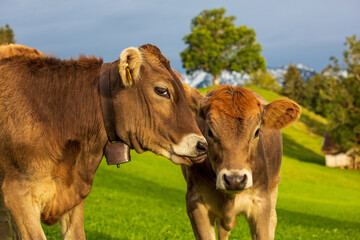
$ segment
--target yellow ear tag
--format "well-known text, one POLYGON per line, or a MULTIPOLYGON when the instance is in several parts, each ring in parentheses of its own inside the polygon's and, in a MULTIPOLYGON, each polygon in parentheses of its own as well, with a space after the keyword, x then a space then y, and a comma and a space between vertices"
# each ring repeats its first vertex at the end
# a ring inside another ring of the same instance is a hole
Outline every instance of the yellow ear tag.
POLYGON ((126 73, 126 77, 130 87, 132 84, 132 78, 129 67, 128 63, 125 64, 126 73))

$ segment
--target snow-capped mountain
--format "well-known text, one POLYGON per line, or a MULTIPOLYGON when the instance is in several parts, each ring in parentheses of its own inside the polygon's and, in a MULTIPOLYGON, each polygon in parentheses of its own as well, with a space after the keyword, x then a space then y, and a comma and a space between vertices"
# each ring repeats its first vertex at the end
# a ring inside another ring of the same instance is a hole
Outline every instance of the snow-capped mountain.
MULTIPOLYGON (((308 81, 312 76, 316 75, 316 71, 313 69, 308 67, 303 64, 299 63, 293 65, 299 70, 302 80, 308 81)), ((276 68, 268 68, 267 71, 274 75, 274 76, 278 78, 279 85, 280 84, 282 84, 284 74, 286 73, 289 66, 290 65, 283 65, 283 66, 276 68)))
MULTIPOLYGON (((197 71, 190 75, 185 74, 181 74, 182 78, 182 80, 190 86, 192 87, 199 88, 203 88, 209 86, 213 84, 214 77, 209 73, 201 71, 197 71)), ((222 71, 220 75, 219 81, 221 85, 228 84, 235 86, 240 85, 244 85, 244 82, 249 81, 249 75, 247 74, 242 74, 238 72, 232 71, 233 72, 227 71, 222 71)))
MULTIPOLYGON (((197 71, 192 74, 181 74, 182 80, 190 86, 197 88, 201 88, 209 86, 213 84, 213 77, 211 74, 201 71, 197 71)), ((249 74, 242 74, 238 72, 232 71, 223 71, 220 75, 220 84, 229 84, 235 86, 239 85, 243 86, 246 81, 249 81, 249 74)), ((300 63, 294 65, 299 71, 303 80, 307 81, 316 74, 316 71, 300 63)), ((274 76, 278 78, 278 81, 281 86, 282 82, 283 76, 287 71, 289 65, 284 65, 277 68, 268 68, 267 71, 274 75, 274 76)))

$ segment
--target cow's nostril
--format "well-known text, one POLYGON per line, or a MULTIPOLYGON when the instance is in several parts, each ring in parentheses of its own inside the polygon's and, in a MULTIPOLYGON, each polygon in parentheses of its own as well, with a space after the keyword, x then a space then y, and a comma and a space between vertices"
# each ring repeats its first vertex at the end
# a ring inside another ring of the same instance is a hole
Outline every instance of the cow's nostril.
POLYGON ((199 141, 198 140, 196 147, 197 151, 199 155, 206 154, 208 149, 208 147, 206 143, 199 141))

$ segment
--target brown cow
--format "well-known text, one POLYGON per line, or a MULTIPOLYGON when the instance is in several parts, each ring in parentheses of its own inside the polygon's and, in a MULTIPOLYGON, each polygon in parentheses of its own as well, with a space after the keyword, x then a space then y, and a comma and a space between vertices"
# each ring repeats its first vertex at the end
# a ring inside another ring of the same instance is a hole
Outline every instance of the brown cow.
POLYGON ((296 103, 288 99, 279 99, 269 104, 260 96, 251 90, 240 87, 222 86, 209 93, 204 97, 200 93, 184 84, 190 107, 197 116, 197 122, 209 145, 208 160, 200 164, 190 166, 182 166, 182 170, 187 183, 187 191, 186 198, 187 210, 196 239, 215 239, 214 223, 216 222, 219 240, 228 239, 229 232, 236 226, 236 215, 244 214, 249 224, 253 239, 274 239, 275 230, 277 219, 275 210, 282 157, 282 136, 279 130, 297 119, 300 115, 301 109, 296 103))
POLYGON ((121 53, 120 59, 112 63, 103 63, 100 59, 81 57, 77 60, 62 60, 52 57, 17 56, 0 60, 0 183, 5 205, 14 221, 18 235, 22 239, 46 239, 40 222, 50 225, 59 221, 64 239, 84 239, 83 216, 85 199, 91 189, 94 175, 102 159, 104 148, 111 134, 140 153, 149 150, 169 158, 175 163, 191 164, 204 159, 207 148, 206 141, 199 130, 187 104, 185 93, 182 84, 172 71, 168 60, 163 56, 158 48, 152 45, 144 45, 138 48, 128 48, 121 53))
POLYGON ((17 44, 2 44, 4 45, 0 45, 0 59, 9 58, 9 57, 18 56, 25 56, 23 55, 36 57, 39 56, 44 56, 43 54, 34 48, 31 48, 23 45, 17 44))

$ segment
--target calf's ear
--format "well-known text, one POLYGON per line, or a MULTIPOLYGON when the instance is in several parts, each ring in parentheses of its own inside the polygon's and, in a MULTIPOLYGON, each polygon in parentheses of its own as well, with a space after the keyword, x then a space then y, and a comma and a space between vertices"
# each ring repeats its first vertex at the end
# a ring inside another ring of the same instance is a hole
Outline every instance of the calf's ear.
POLYGON ((182 82, 186 95, 187 101, 190 108, 195 117, 196 116, 202 117, 202 109, 205 104, 207 98, 201 94, 194 88, 190 87, 190 86, 183 82, 182 82))
POLYGON ((293 101, 286 98, 282 98, 282 99, 275 100, 275 101, 271 103, 266 105, 264 109, 263 121, 266 128, 273 129, 281 129, 287 126, 299 118, 301 113, 301 109, 299 105, 293 101))
POLYGON ((120 62, 118 67, 119 71, 119 73, 123 82, 124 86, 129 87, 131 87, 134 82, 138 81, 138 80, 140 76, 140 69, 142 62, 142 56, 138 48, 131 47, 126 49, 121 53, 120 58, 120 62))

